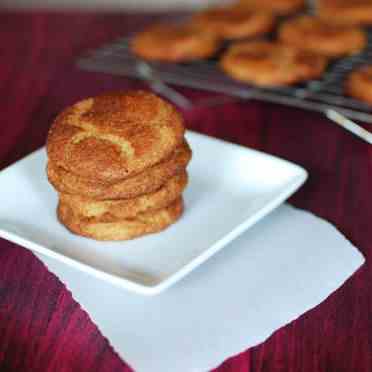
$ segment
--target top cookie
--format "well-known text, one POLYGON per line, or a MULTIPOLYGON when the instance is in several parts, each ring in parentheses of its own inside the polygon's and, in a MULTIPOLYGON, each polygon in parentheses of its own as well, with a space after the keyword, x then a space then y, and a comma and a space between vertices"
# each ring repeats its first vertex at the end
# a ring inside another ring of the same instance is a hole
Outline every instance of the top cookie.
POLYGON ((50 160, 55 164, 77 175, 105 181, 121 180, 138 173, 168 157, 183 140, 184 131, 183 120, 179 113, 168 103, 151 93, 142 91, 131 91, 127 92, 114 92, 83 100, 66 109, 56 118, 49 131, 47 141, 47 152, 50 160))

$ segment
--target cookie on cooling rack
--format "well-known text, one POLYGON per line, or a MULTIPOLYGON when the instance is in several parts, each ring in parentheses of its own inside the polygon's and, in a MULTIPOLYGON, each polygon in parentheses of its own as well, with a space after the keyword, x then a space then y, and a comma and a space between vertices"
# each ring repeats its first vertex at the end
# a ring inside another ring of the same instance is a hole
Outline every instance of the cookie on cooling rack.
POLYGON ((201 59, 205 59, 211 57, 216 54, 220 46, 220 38, 215 34, 206 32, 202 32, 197 28, 190 24, 157 24, 149 27, 135 36, 131 41, 130 46, 133 53, 142 58, 149 60, 154 60, 172 62, 183 62, 201 59))
POLYGON ((329 22, 342 24, 357 25, 372 25, 372 0, 318 0, 317 5, 319 16, 329 22))
POLYGON ((321 19, 306 15, 289 20, 281 25, 279 31, 279 39, 285 43, 293 46, 329 57, 338 57, 353 54, 359 52, 364 49, 367 43, 367 35, 361 28, 354 26, 349 27, 331 24, 321 19))
POLYGON ((57 213, 60 222, 69 229, 73 233, 98 240, 128 240, 148 234, 158 232, 168 227, 179 219, 183 212, 184 206, 182 196, 165 208, 157 210, 138 214, 135 218, 125 219, 118 219, 109 221, 93 218, 85 218, 76 214, 74 210, 67 205, 60 201, 58 206, 57 213))
POLYGON ((223 56, 220 62, 221 68, 234 79, 260 86, 276 86, 292 84, 312 79, 318 78, 323 74, 328 62, 327 58, 301 49, 278 42, 259 41, 253 42, 241 42, 232 45, 223 56))
POLYGON ((269 12, 257 11, 246 8, 242 8, 237 6, 226 6, 224 7, 215 7, 204 10, 197 13, 192 17, 191 22, 195 27, 200 29, 203 33, 210 32, 224 39, 232 39, 249 38, 263 35, 271 32, 275 25, 275 18, 272 13, 269 12))
POLYGON ((137 174, 169 157, 183 141, 184 132, 183 119, 173 106, 151 93, 141 91, 111 93, 83 100, 65 110, 56 118, 49 131, 47 141, 47 151, 49 159, 55 166, 59 166, 79 176, 109 182, 121 180, 137 174))
POLYGON ((345 90, 346 88, 346 93, 353 97, 357 99, 365 102, 372 105, 372 65, 367 65, 369 66, 364 66, 358 69, 351 72, 346 81, 345 90))
POLYGON ((306 3, 306 0, 240 0, 239 5, 247 8, 252 9, 272 12, 279 15, 285 15, 292 14, 304 8, 306 3))

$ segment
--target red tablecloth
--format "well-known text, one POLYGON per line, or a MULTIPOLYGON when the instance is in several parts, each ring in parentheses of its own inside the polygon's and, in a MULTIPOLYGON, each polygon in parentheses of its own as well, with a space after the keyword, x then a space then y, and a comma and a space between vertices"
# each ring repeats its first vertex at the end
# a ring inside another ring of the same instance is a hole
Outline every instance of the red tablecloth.
MULTIPOLYGON (((367 262, 347 283, 316 308, 275 333, 264 343, 224 362, 217 371, 298 371, 309 372, 372 371, 372 269, 370 261, 372 252, 372 206, 371 199, 372 177, 372 147, 332 124, 318 114, 257 102, 236 102, 208 109, 197 108, 185 114, 187 126, 195 130, 286 158, 305 167, 310 173, 310 180, 290 201, 297 206, 311 211, 335 224, 365 255, 367 262)), ((107 90, 143 87, 141 82, 108 75, 78 71, 73 65, 74 57, 83 51, 123 34, 149 20, 146 16, 98 14, 18 13, 1 12, 0 17, 0 168, 5 167, 44 144, 47 130, 54 116, 67 105, 80 98, 107 90)), ((48 272, 41 262, 29 251, 4 240, 0 240, 0 371, 124 371, 129 369, 114 352, 107 341, 57 278, 48 272)), ((184 89, 184 93, 193 98, 202 97, 202 93, 184 89)))

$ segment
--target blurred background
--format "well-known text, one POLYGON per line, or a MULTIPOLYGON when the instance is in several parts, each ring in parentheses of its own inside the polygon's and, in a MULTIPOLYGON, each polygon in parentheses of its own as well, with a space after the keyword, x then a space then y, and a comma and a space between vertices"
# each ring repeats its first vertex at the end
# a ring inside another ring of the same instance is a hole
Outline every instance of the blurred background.
POLYGON ((32 8, 40 8, 69 9, 81 8, 85 10, 96 10, 94 9, 111 10, 142 11, 189 10, 205 7, 209 5, 229 3, 229 0, 0 0, 0 7, 13 8, 23 8, 27 9, 32 8))

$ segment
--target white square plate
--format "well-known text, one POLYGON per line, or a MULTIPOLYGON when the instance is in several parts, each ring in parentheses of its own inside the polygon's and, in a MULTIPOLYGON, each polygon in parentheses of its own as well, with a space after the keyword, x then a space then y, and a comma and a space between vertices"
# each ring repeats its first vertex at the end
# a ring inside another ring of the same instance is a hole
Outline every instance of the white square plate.
POLYGON ((307 179, 307 172, 302 168, 284 160, 243 147, 225 142, 192 132, 187 132, 187 138, 193 151, 193 158, 189 166, 189 174, 190 182, 184 195, 186 208, 184 214, 180 220, 165 231, 131 241, 117 242, 98 242, 71 234, 57 220, 56 215, 57 195, 47 181, 45 170, 47 160, 45 149, 38 150, 0 173, 1 192, 0 197, 0 236, 34 251, 53 258, 82 270, 90 274, 137 293, 152 295, 159 293, 173 284, 197 267, 243 232, 278 206, 299 188, 307 179))

